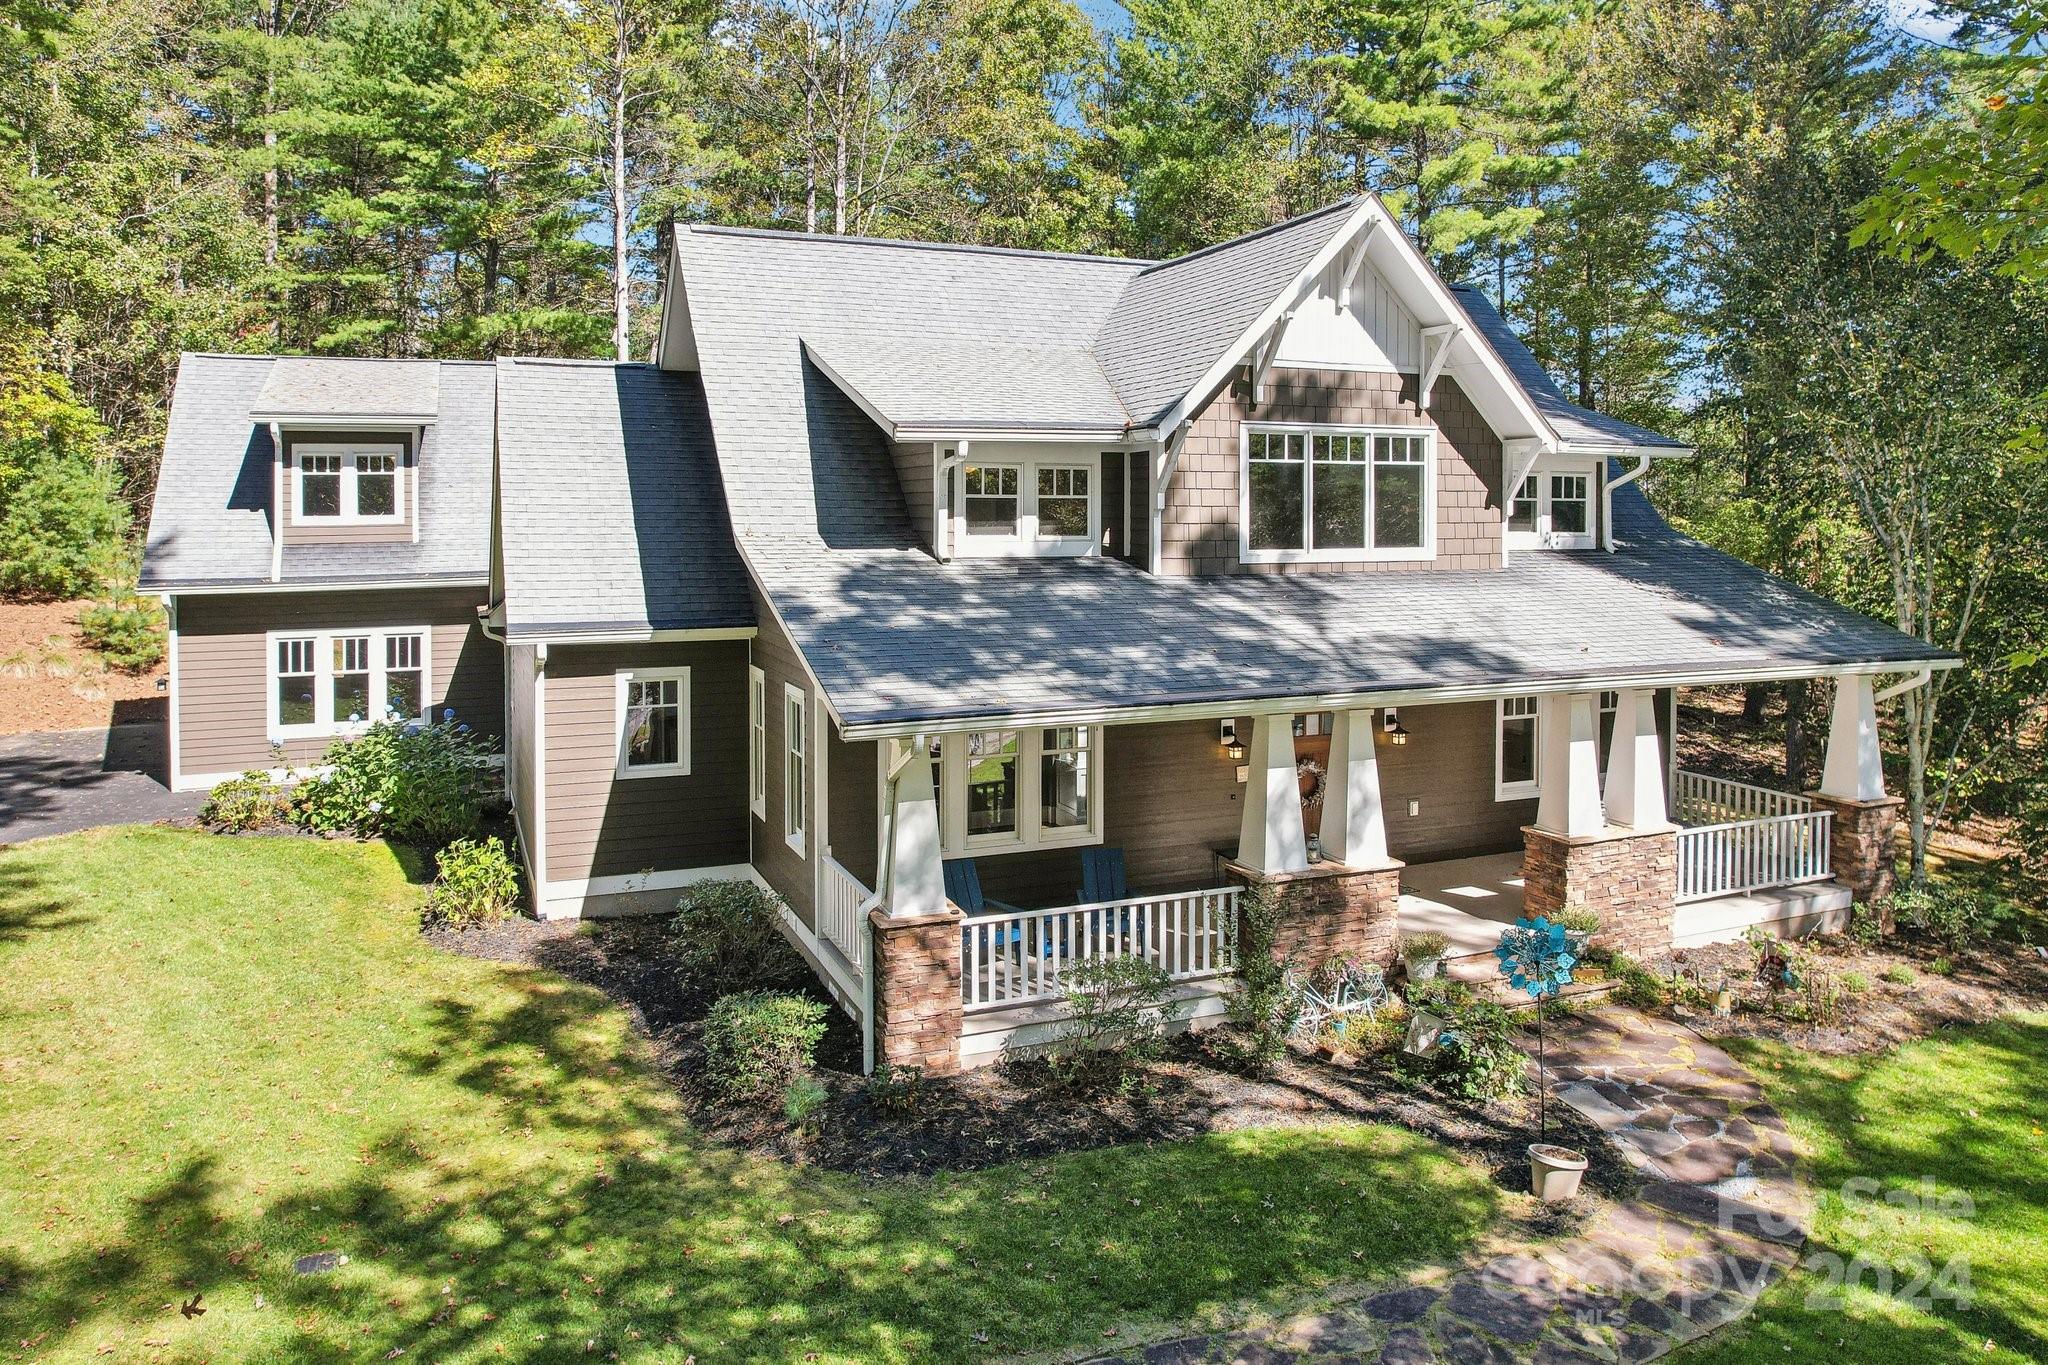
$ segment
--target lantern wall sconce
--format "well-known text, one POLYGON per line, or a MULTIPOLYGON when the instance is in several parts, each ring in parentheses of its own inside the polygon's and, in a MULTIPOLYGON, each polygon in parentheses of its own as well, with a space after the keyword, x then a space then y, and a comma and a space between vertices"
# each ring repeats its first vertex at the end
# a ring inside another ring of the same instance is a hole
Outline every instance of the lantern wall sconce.
POLYGON ((1220 742, 1227 757, 1233 761, 1242 761, 1246 755, 1246 748, 1238 736, 1235 719, 1223 719, 1220 723, 1220 742))
POLYGON ((1408 741, 1410 732, 1399 721, 1397 708, 1385 708, 1383 712, 1383 729, 1390 743, 1396 745, 1405 745, 1408 741))

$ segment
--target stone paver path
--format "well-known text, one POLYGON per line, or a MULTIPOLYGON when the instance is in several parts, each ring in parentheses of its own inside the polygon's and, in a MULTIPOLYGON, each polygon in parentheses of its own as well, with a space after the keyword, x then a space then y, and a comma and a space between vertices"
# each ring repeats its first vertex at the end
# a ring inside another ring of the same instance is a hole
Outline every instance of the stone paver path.
POLYGON ((1617 1008, 1552 1026, 1548 1056, 1550 1093, 1590 1118, 1612 1137, 1647 1180, 1637 1199, 1605 1210, 1574 1238, 1508 1253, 1409 1285, 1365 1290, 1325 1311, 1254 1330, 1170 1341, 1101 1361, 1148 1365, 1277 1365, 1282 1362, 1381 1362, 1388 1365, 1647 1361, 1749 1313, 1761 1291, 1795 1262, 1814 1206, 1781 1118, 1750 1075, 1719 1049, 1678 1025, 1617 1008))

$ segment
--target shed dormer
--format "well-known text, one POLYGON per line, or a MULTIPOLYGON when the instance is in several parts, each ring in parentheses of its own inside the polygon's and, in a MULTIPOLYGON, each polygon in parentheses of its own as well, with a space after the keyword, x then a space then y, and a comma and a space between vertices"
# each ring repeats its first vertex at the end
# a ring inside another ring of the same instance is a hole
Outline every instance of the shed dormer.
POLYGON ((440 363, 288 357, 277 359, 254 403, 251 420, 268 426, 274 451, 272 521, 279 551, 285 546, 416 542, 419 538, 420 457, 426 431, 439 419, 440 363))

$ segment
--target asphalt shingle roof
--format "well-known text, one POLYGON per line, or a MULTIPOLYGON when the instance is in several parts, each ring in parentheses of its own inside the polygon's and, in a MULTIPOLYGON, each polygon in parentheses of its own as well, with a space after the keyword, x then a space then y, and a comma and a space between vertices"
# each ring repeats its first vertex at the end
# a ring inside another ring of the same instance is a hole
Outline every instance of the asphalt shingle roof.
POLYGON ((255 401, 254 412, 268 416, 328 417, 405 417, 432 419, 439 411, 440 362, 430 360, 391 360, 327 357, 281 357, 276 359, 255 401))
POLYGON ((842 338, 817 342, 806 336, 806 348, 812 357, 895 426, 954 429, 1049 428, 1096 431, 1120 437, 1127 426, 1127 415, 1093 355, 1082 348, 1015 345, 1000 341, 954 340, 938 343, 919 338, 873 339, 855 346, 842 338))
POLYGON ((701 384, 696 375, 668 373, 647 365, 547 360, 499 361, 501 526, 507 637, 617 630, 716 628, 754 624, 749 584, 733 542, 715 462, 701 384))
MULTIPOLYGON (((273 452, 268 426, 252 419, 274 369, 287 362, 270 357, 186 353, 182 355, 149 526, 140 586, 149 592, 258 584, 270 581, 273 452)), ((281 558, 282 583, 300 585, 471 579, 482 583, 488 574, 495 373, 488 363, 364 361, 348 361, 351 367, 431 365, 438 408, 420 446, 419 540, 370 544, 289 545, 281 558)))

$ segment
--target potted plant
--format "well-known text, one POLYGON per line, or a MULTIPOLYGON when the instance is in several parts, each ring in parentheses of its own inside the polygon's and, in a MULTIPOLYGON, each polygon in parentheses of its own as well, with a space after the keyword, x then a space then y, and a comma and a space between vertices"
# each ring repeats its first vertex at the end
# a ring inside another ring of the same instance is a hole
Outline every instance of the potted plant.
POLYGON ((1529 1144, 1532 1194, 1547 1203, 1574 1198, 1588 1163, 1584 1153, 1547 1142, 1547 1089, 1545 1070, 1543 1002, 1573 980, 1571 969, 1577 962, 1565 925, 1542 918, 1521 918, 1503 932, 1495 953, 1511 988, 1524 991, 1535 1001, 1537 1011, 1538 1061, 1539 1142, 1529 1144))
POLYGON ((1583 907, 1576 907, 1562 911, 1553 922, 1562 926, 1565 932, 1566 941, 1575 957, 1581 960, 1585 958, 1590 941, 1603 925, 1599 913, 1583 907))
POLYGON ((1405 963, 1410 981, 1418 983, 1430 981, 1437 977, 1449 940, 1443 933, 1431 931, 1401 935, 1399 943, 1399 951, 1405 963))
POLYGON ((1409 1018, 1402 1049, 1409 1054, 1419 1058, 1431 1056, 1442 1044, 1442 1036, 1449 1024, 1449 1011, 1446 997, 1448 983, 1444 981, 1431 981, 1425 984, 1412 985, 1407 998, 1409 1018))

